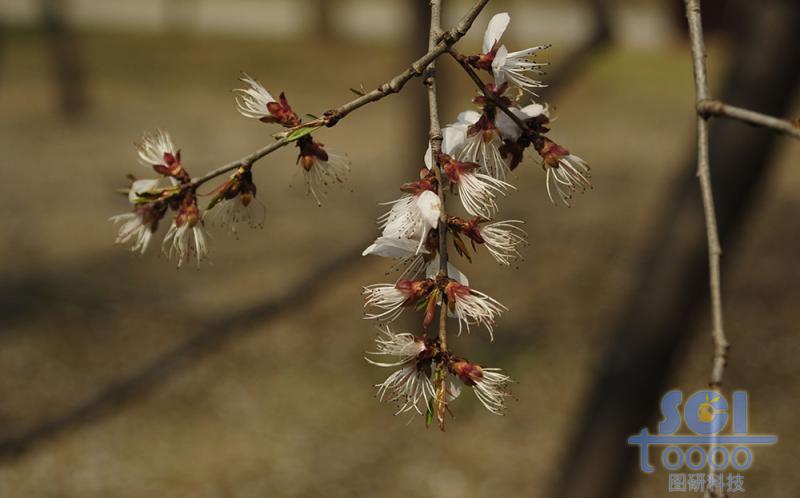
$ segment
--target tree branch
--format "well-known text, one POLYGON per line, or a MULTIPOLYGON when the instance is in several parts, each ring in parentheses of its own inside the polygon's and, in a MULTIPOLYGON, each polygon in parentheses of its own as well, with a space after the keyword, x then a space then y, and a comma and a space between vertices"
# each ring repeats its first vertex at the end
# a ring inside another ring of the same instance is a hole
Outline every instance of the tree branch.
MULTIPOLYGON (((435 62, 431 62, 428 67, 425 81, 428 91, 430 126, 429 138, 431 147, 432 159, 431 163, 434 174, 437 180, 437 191, 440 203, 440 216, 438 225, 439 245, 439 277, 448 277, 448 263, 447 240, 448 231, 445 189, 441 165, 439 157, 443 140, 438 105, 435 62)), ((447 403, 446 366, 443 361, 437 364, 436 386, 436 412, 439 423, 440 430, 444 431, 444 423, 447 403)), ((429 39, 429 49, 433 49, 439 44, 438 40, 441 34, 441 18, 442 0, 430 0, 431 13, 429 39)), ((442 352, 447 352, 447 298, 444 291, 440 288, 441 302, 439 313, 439 328, 438 332, 439 346, 442 352)))
MULTIPOLYGON (((698 112, 697 122, 698 158, 697 174, 700 181, 706 225, 709 254, 709 270, 712 316, 712 339, 714 347, 712 371, 709 384, 712 389, 719 389, 722 383, 729 345, 724 332, 723 323, 721 291, 720 262, 721 249, 718 236, 717 223, 710 175, 708 129, 707 116, 698 112)), ((699 0, 685 0, 686 11, 689 27, 697 103, 698 109, 702 102, 710 100, 706 63, 706 55, 703 35, 699 0)))
MULTIPOLYGON (((711 180, 709 154, 709 130, 708 116, 698 111, 701 103, 710 100, 706 63, 706 53, 703 35, 700 0, 685 0, 686 12, 689 29, 697 105, 697 175, 700 181, 707 237, 712 320, 712 334, 713 351, 712 368, 709 385, 713 390, 719 390, 722 384, 729 346, 724 330, 722 309, 720 263, 721 249, 718 234, 717 222, 711 180)), ((717 496, 717 490, 708 486, 705 492, 706 497, 717 496)), ((716 445, 713 437, 709 449, 709 454, 713 454, 713 450, 716 445)), ((713 472, 713 466, 709 461, 709 472, 713 472)))
POLYGON ((736 120, 756 126, 767 128, 790 136, 794 138, 800 139, 800 119, 792 120, 778 118, 753 111, 729 105, 717 100, 703 100, 697 103, 697 112, 706 119, 710 117, 721 117, 736 120))
MULTIPOLYGON (((446 52, 449 47, 459 41, 468 31, 489 0, 478 0, 453 28, 443 33, 437 27, 437 32, 428 52, 410 65, 407 69, 390 80, 371 91, 335 109, 327 111, 323 117, 302 125, 301 128, 326 126, 332 127, 352 112, 370 103, 376 102, 389 95, 397 93, 413 78, 422 76, 429 65, 446 52)), ((249 167, 262 158, 294 141, 284 137, 246 156, 215 169, 200 177, 196 178, 187 184, 187 188, 195 188, 212 179, 241 167, 249 167)))

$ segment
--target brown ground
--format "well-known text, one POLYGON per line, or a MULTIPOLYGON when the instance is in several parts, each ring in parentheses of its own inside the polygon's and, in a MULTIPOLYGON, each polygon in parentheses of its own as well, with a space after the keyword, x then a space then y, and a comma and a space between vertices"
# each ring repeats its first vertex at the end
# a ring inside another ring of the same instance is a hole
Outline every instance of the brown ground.
MULTIPOLYGON (((592 162, 596 188, 568 209, 551 207, 545 197, 542 171, 531 161, 519 170, 519 192, 502 206, 505 217, 526 219, 532 243, 520 268, 501 269, 484 257, 467 269, 473 284, 510 306, 491 346, 482 332, 452 340, 458 352, 506 370, 519 382, 509 415, 490 416, 468 395, 455 404, 456 417, 445 434, 391 416, 391 407, 376 403, 370 386, 386 374, 361 360, 375 331, 361 319, 360 286, 385 279, 386 261, 363 259, 324 282, 313 299, 218 346, 214 354, 166 378, 158 387, 112 414, 43 442, 21 458, 0 462, 0 496, 12 498, 188 496, 194 497, 335 496, 542 496, 557 466, 612 317, 634 276, 631 272, 657 208, 689 148, 692 135, 690 67, 684 46, 663 53, 615 52, 588 68, 584 78, 557 96, 555 137, 592 162)), ((125 201, 112 192, 130 171, 145 176, 130 145, 143 130, 166 126, 183 149, 189 171, 202 172, 256 148, 268 140, 267 129, 237 115, 230 91, 240 70, 251 72, 274 90, 287 89, 297 110, 319 112, 349 98, 348 86, 378 84, 409 59, 402 47, 272 42, 99 34, 86 35, 94 109, 86 120, 72 124, 56 118, 48 63, 39 37, 19 33, 7 41, 0 91, 1 208, 0 241, 0 439, 18 434, 76 405, 201 329, 211 319, 282 293, 328 258, 349 252, 373 235, 380 202, 397 197, 396 186, 411 175, 422 151, 405 147, 420 130, 408 130, 415 100, 397 96, 366 109, 318 137, 331 148, 350 154, 354 175, 321 209, 303 194, 292 151, 283 150, 257 166, 256 179, 269 210, 265 229, 234 238, 217 234, 213 266, 180 270, 154 253, 140 259, 111 244, 115 232, 106 217, 125 210, 125 201)), ((790 497, 800 493, 800 482, 791 464, 800 447, 794 421, 800 403, 797 331, 800 269, 796 260, 800 144, 783 141, 777 169, 748 224, 725 279, 728 328, 733 347, 728 385, 751 390, 751 428, 781 435, 779 447, 760 450, 745 486, 757 496, 790 497)), ((688 390, 703 388, 710 364, 708 340, 702 327, 674 376, 674 386, 688 390)), ((473 90, 448 62, 451 87, 444 117, 452 120, 473 90)), ((642 478, 633 470, 634 496, 666 495, 666 476, 642 478)))

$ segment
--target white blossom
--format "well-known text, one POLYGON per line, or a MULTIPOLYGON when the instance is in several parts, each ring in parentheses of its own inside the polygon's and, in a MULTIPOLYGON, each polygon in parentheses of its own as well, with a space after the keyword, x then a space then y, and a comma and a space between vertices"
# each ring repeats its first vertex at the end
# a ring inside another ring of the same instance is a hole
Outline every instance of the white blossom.
POLYGON ((569 206, 569 200, 575 191, 583 192, 588 188, 592 187, 590 179, 591 178, 589 165, 582 159, 574 154, 569 154, 559 158, 555 166, 545 165, 547 192, 552 203, 556 204, 553 194, 553 189, 565 205, 569 206))
POLYGON ((204 216, 204 220, 208 221, 212 226, 219 227, 226 227, 230 229, 232 233, 236 234, 240 225, 245 225, 251 228, 262 228, 266 215, 266 207, 254 196, 242 197, 240 194, 230 199, 224 199, 220 201, 211 209, 205 212, 204 216))
POLYGON ((429 400, 435 396, 434 387, 426 371, 419 368, 417 363, 411 363, 394 372, 382 383, 376 385, 378 398, 382 401, 393 402, 397 403, 399 407, 395 415, 413 410, 420 414, 426 413, 429 405, 429 400))
POLYGON ((534 62, 533 57, 541 50, 550 47, 546 45, 533 47, 514 52, 509 52, 505 45, 498 45, 501 37, 510 22, 510 16, 506 13, 501 13, 494 16, 490 21, 484 36, 483 49, 483 54, 492 54, 492 61, 491 65, 495 80, 495 84, 498 86, 506 82, 527 92, 535 95, 531 89, 545 87, 543 83, 530 75, 543 75, 542 67, 548 64, 534 62))
POLYGON ((508 220, 493 223, 480 227, 479 232, 485 246, 489 252, 498 263, 509 266, 511 261, 521 257, 519 248, 527 243, 527 234, 518 224, 525 224, 520 220, 508 220))
POLYGON ((417 195, 405 194, 398 199, 387 203, 392 208, 378 219, 379 225, 383 232, 383 237, 399 239, 412 239, 418 241, 416 253, 422 253, 429 230, 437 228, 441 211, 441 203, 437 193, 426 190, 417 195))
POLYGON ((176 258, 178 267, 182 266, 184 262, 194 255, 199 266, 202 260, 206 258, 209 252, 208 237, 201 220, 194 224, 186 223, 179 225, 174 221, 164 239, 162 245, 162 249, 169 259, 176 258))
POLYGON ((502 373, 501 369, 495 368, 482 368, 482 378, 474 383, 473 390, 477 397, 487 410, 494 414, 502 415, 505 409, 505 399, 511 395, 507 388, 512 381, 510 377, 502 373))
POLYGON ((332 184, 344 183, 344 177, 350 170, 350 160, 345 156, 332 153, 326 153, 328 159, 322 159, 316 156, 309 156, 308 166, 304 163, 301 168, 303 174, 306 187, 306 194, 313 196, 318 205, 322 206, 322 202, 327 197, 328 191, 328 187, 332 184))
POLYGON ((425 343, 425 341, 409 333, 393 333, 389 327, 385 327, 380 329, 379 335, 375 339, 377 350, 366 354, 377 356, 390 356, 397 357, 395 361, 383 362, 377 362, 369 358, 364 358, 370 363, 377 366, 386 367, 391 367, 400 366, 410 362, 416 361, 420 355, 428 349, 425 343))
POLYGON ((446 291, 448 299, 448 304, 452 303, 454 313, 459 321, 459 335, 465 326, 469 334, 471 325, 482 325, 489 331, 491 341, 494 339, 493 332, 495 321, 507 308, 496 300, 481 292, 451 280, 447 286, 446 291))
POLYGON ((419 241, 409 238, 403 238, 380 236, 374 242, 362 252, 362 256, 372 255, 394 259, 397 261, 393 267, 401 271, 398 279, 409 278, 415 278, 425 266, 425 255, 429 253, 427 249, 424 248, 418 253, 419 241))
POLYGON ((117 244, 125 244, 132 241, 131 251, 136 252, 145 253, 150 243, 153 233, 151 227, 145 224, 140 214, 135 213, 127 213, 113 216, 108 220, 120 225, 117 237, 114 242, 117 244))
MULTIPOLYGON (((443 138, 442 151, 460 161, 470 162, 479 164, 482 168, 479 172, 498 180, 505 181, 511 168, 500 152, 504 140, 516 141, 520 136, 522 131, 516 123, 502 111, 498 109, 493 123, 489 124, 486 129, 469 130, 481 120, 482 114, 473 110, 468 110, 459 114, 456 122, 443 128, 443 138)), ((522 120, 534 118, 542 114, 547 115, 547 108, 538 104, 532 104, 521 108, 511 106, 510 111, 522 120)), ((430 168, 432 164, 430 148, 425 157, 426 165, 430 168)))
MULTIPOLYGON (((504 112, 498 109, 495 121, 495 126, 503 139, 515 141, 519 138, 522 133, 522 129, 504 112)), ((514 106, 508 108, 518 119, 525 121, 543 115, 549 118, 549 110, 547 106, 535 103, 533 103, 521 108, 514 106)))
POLYGON ((247 118, 260 119, 272 116, 267 107, 268 104, 276 101, 272 96, 258 81, 244 73, 240 80, 248 85, 248 88, 234 90, 242 94, 236 98, 238 112, 247 118))
MULTIPOLYGON (((441 146, 441 152, 453 157, 459 157, 461 151, 466 141, 468 127, 479 119, 480 115, 475 111, 468 111, 459 115, 459 120, 449 125, 442 128, 442 134, 443 138, 441 146), (474 120, 469 125, 465 120, 472 119, 474 116, 474 120), (460 120, 463 114, 464 121, 460 120)), ((428 147, 424 159, 425 164, 428 169, 432 168, 433 162, 432 149, 429 142, 428 147)))
POLYGON ((365 314, 365 318, 387 321, 392 321, 398 317, 403 311, 403 307, 410 295, 397 288, 396 284, 385 283, 371 285, 364 287, 363 294, 365 298, 365 308, 371 307, 380 310, 377 312, 365 314))
POLYGON ((133 241, 131 251, 145 253, 153 236, 153 227, 160 217, 160 213, 156 212, 154 208, 143 204, 136 208, 137 204, 141 204, 139 194, 144 193, 157 187, 160 182, 160 179, 143 179, 134 181, 129 190, 128 195, 129 201, 134 207, 134 212, 117 215, 108 219, 114 223, 120 225, 117 237, 115 241, 116 244, 126 244, 133 241))
POLYGON ((166 166, 171 166, 177 160, 179 160, 179 151, 177 151, 168 132, 164 130, 159 129, 154 133, 145 133, 141 142, 136 144, 140 162, 142 164, 149 167, 161 165, 166 166))
POLYGON ((482 173, 478 173, 466 168, 461 168, 456 164, 451 163, 445 170, 451 180, 455 185, 460 199, 466 211, 473 216, 479 216, 490 220, 498 212, 497 196, 506 196, 509 190, 515 190, 514 185, 482 173))
MULTIPOLYGON (((455 266, 452 263, 448 262, 447 269, 448 278, 455 281, 464 286, 469 286, 469 280, 467 276, 455 266)), ((435 279, 439 271, 439 260, 434 260, 426 267, 426 277, 430 279, 435 279)))
POLYGON ((485 368, 465 360, 456 360, 449 365, 449 370, 464 383, 472 388, 476 396, 486 409, 495 414, 502 415, 505 409, 505 399, 511 396, 509 389, 512 380, 498 368, 485 368))

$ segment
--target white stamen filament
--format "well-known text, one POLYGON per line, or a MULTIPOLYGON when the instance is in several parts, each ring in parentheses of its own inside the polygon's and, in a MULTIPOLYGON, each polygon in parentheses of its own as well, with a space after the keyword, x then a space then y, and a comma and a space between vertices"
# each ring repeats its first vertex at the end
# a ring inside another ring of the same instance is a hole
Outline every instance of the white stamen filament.
POLYGON ((493 329, 495 318, 508 309, 496 300, 481 292, 470 288, 470 293, 465 295, 456 294, 454 305, 454 311, 459 321, 459 336, 465 325, 469 334, 471 325, 484 325, 490 334, 490 338, 493 342, 493 329))
POLYGON ((366 313, 364 318, 386 321, 392 321, 398 317, 403 311, 403 305, 408 298, 406 294, 396 288, 395 284, 374 284, 364 288, 363 293, 365 297, 365 308, 370 307, 376 308, 381 311, 374 313, 366 313))
POLYGON ((527 243, 527 233, 520 227, 515 224, 525 224, 520 220, 508 220, 490 224, 480 228, 480 234, 484 241, 484 245, 497 262, 506 266, 510 265, 511 261, 522 257, 518 248, 527 243))
POLYGON ((491 219, 498 210, 496 199, 498 195, 505 196, 509 190, 516 189, 513 185, 481 173, 464 172, 459 175, 457 184, 458 192, 465 209, 470 215, 491 219))

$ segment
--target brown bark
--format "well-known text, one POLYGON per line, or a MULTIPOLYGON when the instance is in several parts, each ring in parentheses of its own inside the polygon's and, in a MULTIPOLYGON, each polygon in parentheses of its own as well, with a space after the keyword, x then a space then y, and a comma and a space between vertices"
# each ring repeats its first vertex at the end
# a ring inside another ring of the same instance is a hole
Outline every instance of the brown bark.
POLYGON ((41 21, 48 44, 54 79, 56 84, 59 107, 62 114, 68 118, 77 118, 81 116, 87 111, 89 102, 86 70, 79 41, 65 19, 65 5, 63 0, 41 0, 41 21))

